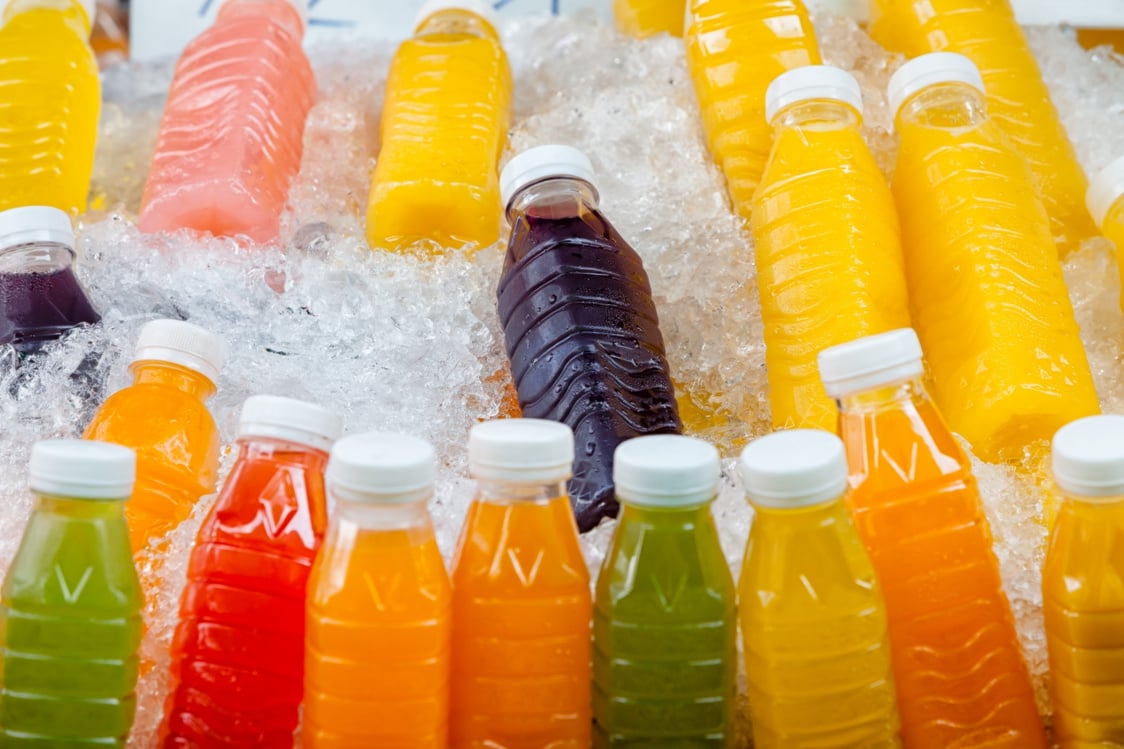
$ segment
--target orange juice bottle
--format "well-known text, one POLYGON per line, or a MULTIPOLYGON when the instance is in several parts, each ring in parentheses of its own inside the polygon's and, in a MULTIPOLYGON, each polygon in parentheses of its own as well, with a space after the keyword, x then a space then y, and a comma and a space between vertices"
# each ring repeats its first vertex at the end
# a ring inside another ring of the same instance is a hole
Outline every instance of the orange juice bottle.
POLYGON ((683 32, 685 7, 687 0, 614 0, 613 8, 616 25, 621 32, 637 38, 643 38, 666 32, 674 36, 682 36, 683 32))
POLYGON ((946 426, 921 384, 922 356, 918 337, 908 328, 860 339, 825 350, 818 359, 827 392, 840 403, 840 432, 845 443, 850 474, 849 506, 884 593, 904 743, 912 749, 968 748, 1045 749, 1046 740, 1009 605, 1003 590, 990 532, 967 456, 946 426))
POLYGON ((1052 234, 1062 255, 1080 246, 1081 241, 1097 233, 1083 202, 1087 180, 1050 98, 1034 56, 1016 19, 1009 0, 871 0, 871 35, 886 48, 914 57, 930 52, 945 51, 963 54, 972 60, 982 73, 989 111, 1021 155, 1026 159, 1051 220, 1052 234))
POLYGON ((688 65, 693 81, 711 154, 725 175, 728 191, 735 210, 745 218, 749 218, 753 195, 768 160, 772 137, 771 130, 765 116, 765 92, 770 83, 783 72, 797 67, 820 64, 821 60, 815 35, 807 10, 801 0, 688 0, 684 32, 688 65))
POLYGON ((579 545, 577 530, 565 487, 572 472, 574 441, 570 428, 557 422, 531 419, 505 419, 476 425, 470 433, 469 464, 479 486, 460 536, 453 569, 453 640, 451 746, 455 749, 587 749, 591 744, 591 596, 589 575, 579 545))
POLYGON ((892 187, 900 217, 907 278, 914 323, 926 351, 937 403, 953 431, 967 439, 978 455, 986 459, 1021 458, 1023 448, 1033 441, 1049 439, 1057 428, 1071 420, 1099 412, 1098 399, 1044 210, 1032 187, 1025 163, 987 113, 979 73, 969 59, 954 53, 933 53, 909 61, 890 78, 889 99, 901 140, 892 187))
POLYGON ((893 198, 883 176, 861 134, 862 102, 860 85, 850 73, 828 66, 805 66, 781 74, 766 91, 766 116, 776 130, 773 150, 754 198, 751 222, 762 311, 772 421, 776 427, 814 427, 834 431, 838 419, 835 404, 826 396, 816 368, 816 354, 824 348, 865 335, 893 330, 909 324, 909 312, 897 218, 893 198))
POLYGON ((306 628, 303 745, 308 749, 365 749, 369 747, 394 747, 398 749, 442 749, 447 746, 452 592, 427 506, 435 473, 435 452, 426 441, 409 436, 369 433, 341 439, 332 450, 328 472, 328 488, 337 505, 329 530, 310 577, 306 628))
MULTIPOLYGON (((1115 244, 1119 256, 1124 254, 1124 155, 1109 164, 1091 181, 1087 197, 1087 205, 1092 216, 1104 235, 1115 244)), ((1124 264, 1120 264, 1121 273, 1124 274, 1124 264)))
POLYGON ((1062 749, 1124 746, 1124 558, 1120 554, 1124 540, 1124 416, 1107 415, 1083 418, 1060 429, 1053 439, 1053 470, 1056 484, 1064 496, 1049 542, 1043 574, 1043 602, 1051 677, 1055 738, 1062 749))
POLYGON ((511 115, 512 79, 509 64, 497 31, 496 18, 490 4, 482 0, 431 0, 420 11, 414 37, 400 45, 389 71, 381 121, 381 147, 373 176, 367 220, 367 238, 372 247, 400 250, 422 239, 449 245, 473 244, 480 249, 498 241, 502 214, 497 163, 505 145, 511 115))
POLYGON ((199 497, 216 491, 220 437, 214 420, 204 403, 215 393, 215 384, 224 359, 224 342, 217 336, 192 324, 176 320, 158 320, 147 323, 141 330, 130 369, 134 383, 112 395, 103 403, 84 432, 84 438, 114 443, 135 449, 137 455, 136 484, 131 498, 126 504, 125 510, 134 552, 141 552, 150 541, 167 533, 189 516, 199 497))

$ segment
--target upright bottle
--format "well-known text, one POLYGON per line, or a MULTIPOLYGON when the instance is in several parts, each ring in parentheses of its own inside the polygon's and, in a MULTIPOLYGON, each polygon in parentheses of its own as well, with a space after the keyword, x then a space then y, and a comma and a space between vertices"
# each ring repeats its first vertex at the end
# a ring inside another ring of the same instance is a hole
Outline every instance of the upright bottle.
POLYGON ((178 61, 164 113, 142 203, 138 226, 145 232, 188 230, 222 236, 245 236, 258 243, 276 242, 291 182, 300 169, 305 123, 316 96, 315 76, 302 47, 307 0, 224 0, 214 24, 189 44, 178 61))
POLYGON ((711 154, 724 173, 733 207, 744 218, 749 219, 755 189, 765 169, 772 141, 771 129, 765 115, 765 93, 769 84, 785 71, 803 66, 820 64, 821 60, 814 30, 802 0, 688 0, 684 32, 688 66, 694 85, 711 154))
POLYGON ((478 424, 470 432, 469 453, 470 472, 479 485, 462 530, 453 566, 453 654, 451 692, 451 746, 456 749, 586 749, 591 745, 590 638, 591 598, 589 580, 565 486, 573 462, 574 442, 570 429, 561 423, 532 419, 507 419, 478 424))
POLYGON ((687 0, 614 0, 613 5, 614 17, 618 30, 627 35, 638 38, 644 38, 663 33, 679 37, 683 35, 685 13, 687 0))
POLYGON ((674 435, 656 435, 629 440, 616 449, 613 477, 623 510, 597 582, 593 622, 593 685, 594 747, 601 749, 633 747, 660 748, 733 749, 735 736, 734 714, 737 664, 734 584, 722 551, 710 506, 717 494, 720 471, 718 450, 701 440, 674 435))
POLYGON ((0 3, 0 210, 26 206, 51 206, 72 214, 85 212, 93 167, 101 100, 99 74, 95 56, 88 42, 96 7, 95 0, 8 0, 0 3))
POLYGON ((158 320, 147 323, 140 331, 132 365, 133 384, 107 398, 83 433, 85 439, 107 441, 133 448, 137 453, 137 476, 135 490, 125 509, 134 551, 143 551, 150 541, 164 535, 189 516, 199 498, 216 490, 220 433, 205 403, 214 393, 216 381, 224 359, 224 345, 222 339, 190 323, 173 320, 158 320))
POLYGON ((1019 459, 1029 442, 1049 439, 1062 424, 1099 411, 1098 400, 1044 210, 1033 189, 1024 162, 987 114, 980 77, 970 59, 951 53, 933 53, 908 62, 890 79, 889 100, 902 139, 892 186, 899 212, 913 319, 928 358, 936 401, 953 431, 967 439, 977 454, 988 460, 1019 459))
MULTIPOLYGON (((1105 236, 1114 243, 1118 253, 1124 253, 1124 155, 1109 164, 1091 181, 1087 196, 1087 203, 1090 214, 1105 236)), ((1124 266, 1121 266, 1122 279, 1124 277, 1124 266)))
POLYGON ((308 595, 303 746, 309 749, 392 747, 399 749, 443 749, 447 746, 452 620, 452 592, 427 505, 431 497, 436 458, 433 448, 422 439, 400 435, 372 433, 344 438, 333 449, 328 470, 328 487, 336 506, 326 540, 313 569, 308 595))
POLYGON ((903 738, 911 749, 971 748, 1045 749, 1046 741, 1008 602, 1003 590, 989 528, 967 457, 921 385, 921 348, 915 333, 909 328, 860 339, 822 352, 818 363, 828 393, 840 402, 840 433, 846 445, 851 491, 847 498, 860 535, 869 553, 885 598, 903 738))
POLYGON ((399 46, 388 75, 381 122, 381 147, 374 172, 367 219, 367 238, 372 247, 400 250, 422 239, 448 246, 471 244, 481 249, 498 241, 502 212, 497 165, 505 145, 511 116, 512 76, 497 30, 497 20, 490 3, 480 0, 430 0, 419 13, 413 37, 399 46))
POLYGON ((518 155, 505 167, 502 177, 504 200, 512 231, 498 292, 500 319, 523 416, 561 421, 573 429, 579 448, 569 489, 580 529, 589 530, 617 510, 612 481, 612 453, 623 440, 646 434, 680 432, 682 427, 651 288, 641 259, 600 213, 592 166, 585 154, 566 146, 541 146, 518 155))
POLYGON ((926 53, 944 51, 963 54, 974 62, 981 74, 991 115, 1029 165, 1035 187, 1050 217, 1050 231, 1061 255, 1079 247, 1081 241, 1097 233, 1083 204, 1087 180, 1050 98, 1035 59, 1008 0, 871 0, 871 35, 886 48, 915 58, 926 53))
POLYGON ((341 431, 341 419, 328 409, 296 400, 271 396, 254 396, 246 400, 241 414, 237 458, 219 496, 201 526, 191 555, 173 643, 169 693, 166 701, 160 741, 165 748, 189 746, 199 749, 233 747, 291 747, 303 694, 306 583, 327 526, 324 475, 329 448, 341 431))
POLYGON ((129 543, 123 507, 132 490, 135 464, 133 452, 119 446, 73 440, 48 440, 33 446, 30 463, 30 487, 38 499, 0 593, 0 662, 4 667, 0 686, 0 746, 65 748, 94 746, 124 749, 134 718, 139 649, 142 633, 142 595, 129 543))
POLYGON ((909 324, 909 311, 898 224, 893 197, 861 134, 862 102, 859 84, 848 72, 827 66, 807 66, 784 73, 766 91, 766 114, 775 131, 773 150, 754 199, 751 223, 754 238, 757 280, 761 301, 772 419, 775 427, 815 427, 833 431, 838 423, 835 404, 826 396, 816 368, 816 354, 824 348, 865 335, 893 330, 909 324))

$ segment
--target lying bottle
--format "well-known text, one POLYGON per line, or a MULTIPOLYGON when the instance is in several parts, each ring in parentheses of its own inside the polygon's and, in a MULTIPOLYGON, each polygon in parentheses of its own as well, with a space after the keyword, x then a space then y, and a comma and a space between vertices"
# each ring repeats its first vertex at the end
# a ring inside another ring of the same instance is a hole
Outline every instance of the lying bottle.
POLYGON ((614 0, 613 9, 616 26, 622 33, 637 38, 644 38, 663 33, 678 37, 683 35, 686 0, 614 0))
MULTIPOLYGON (((1087 204, 1091 215, 1103 234, 1115 244, 1118 254, 1124 253, 1124 157, 1120 157, 1109 164, 1091 181, 1087 195, 1087 204)), ((1124 274, 1124 265, 1120 271, 1124 274)))
POLYGON ((612 482, 612 453, 623 440, 646 434, 680 432, 682 427, 651 290, 642 260, 600 213, 592 166, 585 154, 567 146, 542 146, 517 155, 504 169, 501 181, 512 233, 498 290, 499 315, 523 416, 561 421, 573 429, 579 448, 569 489, 580 529, 587 530, 617 511, 612 482))

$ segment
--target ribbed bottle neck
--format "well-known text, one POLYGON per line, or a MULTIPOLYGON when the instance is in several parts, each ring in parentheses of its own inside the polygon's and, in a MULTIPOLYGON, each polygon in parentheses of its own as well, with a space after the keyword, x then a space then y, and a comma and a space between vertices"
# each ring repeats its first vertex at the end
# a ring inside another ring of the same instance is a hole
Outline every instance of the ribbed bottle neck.
POLYGON ((511 201, 508 210, 509 221, 513 221, 517 215, 526 215, 548 219, 561 219, 577 217, 589 210, 596 210, 599 206, 598 194, 590 184, 580 179, 565 177, 554 177, 535 182, 519 190, 511 201))
POLYGON ((174 388, 205 401, 215 393, 216 387, 207 377, 195 371, 173 363, 153 360, 141 360, 133 363, 130 367, 134 384, 156 384, 174 388))
POLYGON ((910 98, 900 107, 895 119, 899 129, 911 125, 920 125, 925 127, 955 130, 974 127, 988 119, 985 96, 973 86, 956 82, 948 82, 934 85, 924 89, 910 98))
POLYGON ((793 104, 783 109, 773 117, 772 124, 778 131, 788 129, 816 129, 831 130, 861 127, 862 119, 860 113, 847 104, 833 99, 814 99, 793 104))
POLYGON ((510 481, 486 480, 479 480, 476 497, 480 501, 496 504, 543 503, 567 496, 565 482, 525 483, 510 481))

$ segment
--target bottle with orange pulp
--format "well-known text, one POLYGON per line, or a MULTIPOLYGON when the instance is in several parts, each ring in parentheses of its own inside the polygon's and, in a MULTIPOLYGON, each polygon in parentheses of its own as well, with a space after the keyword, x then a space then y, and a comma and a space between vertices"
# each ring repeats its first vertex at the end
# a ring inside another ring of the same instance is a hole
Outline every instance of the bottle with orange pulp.
POLYGON ((95 0, 0 0, 0 211, 30 205, 55 207, 72 214, 85 212, 93 167, 101 100, 99 70, 89 39, 96 7, 95 0))
POLYGON ((190 43, 178 61, 163 116, 138 222, 142 232, 189 230, 221 236, 243 236, 261 244, 276 241, 291 182, 300 169, 305 123, 316 96, 316 81, 302 46, 308 0, 224 0, 213 24, 190 43))
POLYGON ((225 346, 221 338, 193 324, 176 320, 155 320, 141 328, 130 370, 134 383, 109 397, 100 407, 82 436, 86 439, 106 441, 132 448, 137 451, 137 474, 135 490, 125 509, 134 552, 144 551, 150 541, 166 534, 189 516, 199 498, 216 490, 220 437, 214 420, 205 403, 214 394, 216 381, 224 359, 225 346))
POLYGON ((765 92, 770 83, 786 70, 821 63, 820 53, 808 12, 802 0, 687 0, 684 34, 688 66, 694 85, 711 154, 723 172, 734 209, 747 220, 750 216, 754 192, 766 166, 772 141, 772 130, 765 116, 765 92))
POLYGON ((237 457, 218 498, 201 525, 191 556, 171 650, 170 684, 160 735, 161 746, 203 749, 228 747, 291 748, 303 694, 306 583, 327 526, 324 474, 330 446, 342 428, 340 417, 326 408, 302 401, 272 396, 253 396, 244 403, 240 419, 237 457))
POLYGON ((869 26, 873 38, 888 49, 913 57, 941 51, 963 54, 974 62, 981 74, 991 115, 1029 165, 1034 185, 1050 217, 1050 233, 1057 243, 1057 254, 1064 255, 1097 233, 1083 203, 1087 182, 1072 145, 1054 107, 1033 54, 1008 0, 870 0, 871 18, 869 26))
POLYGON ((1032 187, 1025 163, 987 113, 980 74, 968 58, 954 53, 931 53, 905 63, 890 80, 889 99, 901 140, 892 188, 898 206, 913 320, 927 356, 936 401, 953 431, 967 439, 976 453, 986 460, 1021 459, 1023 448, 1036 440, 1048 440, 1059 427, 1077 418, 1099 412, 1098 399, 1044 210, 1032 187))
POLYGON ((836 404, 826 395, 816 367, 816 353, 829 346, 910 324, 901 245, 893 196, 862 135, 862 90, 853 75, 830 66, 806 66, 783 73, 769 87, 765 95, 766 117, 776 130, 772 153, 753 200, 751 224, 762 313, 772 419, 775 427, 812 427, 835 431, 837 420, 836 404))
POLYGON ((590 636, 591 614, 590 582, 566 490, 574 455, 573 432, 561 423, 534 419, 505 419, 478 424, 469 432, 469 470, 479 484, 459 539, 453 567, 453 650, 450 741, 453 749, 588 749, 591 744, 590 636))
POLYGON ((622 33, 637 38, 644 38, 663 33, 679 37, 683 34, 685 12, 687 0, 614 0, 613 9, 616 26, 622 33))
MULTIPOLYGON (((1087 196, 1087 203, 1090 213, 1104 235, 1115 244, 1118 255, 1124 254, 1124 155, 1109 164, 1097 174, 1091 182, 1087 196)), ((1124 279, 1124 264, 1120 264, 1122 275, 1124 279)))
POLYGON ((821 352, 819 366, 828 393, 839 401, 841 435, 846 446, 851 490, 847 498, 860 536, 868 551, 884 595, 904 742, 911 749, 969 748, 1046 749, 1046 740, 1008 601, 1004 593, 989 527, 967 456, 921 385, 922 351, 916 334, 909 328, 855 340, 821 352))
POLYGON ((1064 497, 1049 541, 1043 573, 1043 604, 1051 676, 1054 736, 1061 749, 1124 746, 1124 592, 1124 489, 1124 416, 1108 415, 1083 418, 1060 429, 1053 440, 1053 470, 1056 483, 1064 497))
POLYGON ((452 619, 452 591, 428 509, 435 472, 435 451, 427 441, 404 435, 369 433, 344 438, 333 448, 328 471, 328 488, 336 504, 328 535, 313 569, 308 593, 303 744, 307 749, 364 749, 368 747, 394 747, 398 749, 442 749, 447 746, 452 619))
POLYGON ((399 47, 389 70, 381 120, 381 146, 373 175, 367 218, 367 236, 370 246, 398 251, 426 239, 444 246, 473 245, 480 249, 498 241, 503 209, 500 196, 498 162, 505 145, 511 116, 512 74, 497 29, 497 17, 486 0, 430 0, 419 13, 414 36, 399 47))

